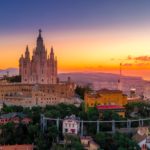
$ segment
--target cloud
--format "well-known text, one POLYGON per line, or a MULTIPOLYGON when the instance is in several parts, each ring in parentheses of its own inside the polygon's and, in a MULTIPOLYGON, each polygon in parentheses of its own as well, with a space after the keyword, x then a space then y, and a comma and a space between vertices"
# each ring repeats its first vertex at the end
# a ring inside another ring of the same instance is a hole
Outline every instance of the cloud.
POLYGON ((129 55, 127 58, 127 60, 132 60, 132 57, 129 55))
POLYGON ((135 60, 136 62, 139 61, 150 61, 150 56, 149 56, 145 55, 147 56, 143 56, 133 57, 129 56, 128 55, 127 60, 135 60))
POLYGON ((150 63, 138 63, 134 65, 138 66, 146 66, 150 65, 150 63))
POLYGON ((141 56, 133 58, 136 60, 143 61, 150 61, 150 56, 141 56))
POLYGON ((134 64, 129 63, 126 63, 122 64, 122 66, 132 66, 134 64))

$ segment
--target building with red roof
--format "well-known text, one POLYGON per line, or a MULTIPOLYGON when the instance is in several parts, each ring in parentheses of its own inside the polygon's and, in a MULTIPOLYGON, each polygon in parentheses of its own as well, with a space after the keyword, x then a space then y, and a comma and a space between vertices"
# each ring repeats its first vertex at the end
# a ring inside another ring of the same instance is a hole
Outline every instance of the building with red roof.
POLYGON ((94 107, 96 106, 99 111, 102 112, 108 110, 116 111, 117 113, 123 117, 125 116, 125 110, 124 105, 127 104, 127 95, 123 94, 123 92, 119 90, 115 90, 101 89, 103 90, 89 92, 85 93, 84 99, 85 103, 85 110, 88 111, 86 110, 90 107, 94 107))

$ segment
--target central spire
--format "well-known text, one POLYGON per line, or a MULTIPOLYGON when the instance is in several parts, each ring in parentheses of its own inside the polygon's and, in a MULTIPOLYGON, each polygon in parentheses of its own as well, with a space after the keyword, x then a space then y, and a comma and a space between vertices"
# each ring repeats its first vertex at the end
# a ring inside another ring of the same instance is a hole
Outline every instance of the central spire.
POLYGON ((39 37, 41 37, 42 30, 40 28, 39 31, 39 37))
POLYGON ((42 52, 44 49, 43 39, 41 35, 42 30, 40 28, 39 30, 39 34, 37 40, 37 44, 36 48, 38 52, 42 52))

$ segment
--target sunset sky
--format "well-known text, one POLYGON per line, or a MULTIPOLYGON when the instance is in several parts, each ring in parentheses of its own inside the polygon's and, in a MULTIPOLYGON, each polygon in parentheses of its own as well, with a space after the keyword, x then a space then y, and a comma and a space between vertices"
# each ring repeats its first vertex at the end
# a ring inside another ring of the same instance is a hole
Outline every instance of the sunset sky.
POLYGON ((26 45, 28 44, 31 53, 35 46, 37 35, 38 37, 38 29, 41 28, 43 32, 42 33, 47 50, 50 51, 50 47, 53 46, 58 59, 58 66, 59 72, 75 72, 79 71, 94 72, 106 72, 119 73, 119 64, 122 62, 123 74, 128 75, 134 75, 141 76, 145 79, 150 79, 150 0, 71 0, 0 0, 0 69, 3 69, 13 67, 18 67, 18 60, 22 53, 24 53, 26 45))

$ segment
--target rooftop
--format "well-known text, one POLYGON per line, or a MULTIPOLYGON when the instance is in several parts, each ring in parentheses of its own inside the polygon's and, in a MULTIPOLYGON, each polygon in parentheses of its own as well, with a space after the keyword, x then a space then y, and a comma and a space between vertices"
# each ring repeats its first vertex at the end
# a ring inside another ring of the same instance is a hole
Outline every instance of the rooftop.
POLYGON ((22 113, 20 113, 14 112, 16 113, 10 113, 1 115, 0 117, 1 119, 6 118, 10 118, 17 117, 17 116, 21 118, 27 117, 26 116, 26 115, 22 113))
POLYGON ((124 107, 123 106, 115 105, 99 105, 95 107, 99 110, 106 110, 119 109, 124 109, 124 107))
POLYGON ((72 115, 70 116, 66 116, 65 119, 74 120, 80 120, 80 118, 75 116, 76 115, 72 115))
POLYGON ((29 144, 24 144, 22 145, 8 145, 0 146, 0 150, 33 150, 34 146, 29 144))

